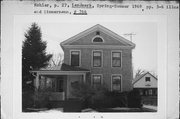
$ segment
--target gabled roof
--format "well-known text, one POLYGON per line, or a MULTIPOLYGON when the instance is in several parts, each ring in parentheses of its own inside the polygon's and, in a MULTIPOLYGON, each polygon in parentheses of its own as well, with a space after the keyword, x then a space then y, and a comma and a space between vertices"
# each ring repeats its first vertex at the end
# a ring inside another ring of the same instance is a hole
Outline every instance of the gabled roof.
POLYGON ((68 65, 64 63, 63 64, 59 66, 50 67, 44 68, 39 69, 41 70, 32 70, 35 71, 90 71, 87 69, 81 68, 68 65))
POLYGON ((128 44, 130 46, 135 47, 135 44, 132 42, 113 32, 110 30, 99 24, 98 24, 94 26, 84 31, 83 31, 76 35, 60 43, 61 46, 66 45, 68 45, 73 42, 80 39, 81 38, 89 34, 90 33, 98 30, 110 35, 117 40, 124 43, 128 44))
POLYGON ((132 79, 132 83, 133 85, 146 75, 149 74, 157 80, 157 78, 150 73, 148 72, 145 73, 137 77, 133 80, 132 79))

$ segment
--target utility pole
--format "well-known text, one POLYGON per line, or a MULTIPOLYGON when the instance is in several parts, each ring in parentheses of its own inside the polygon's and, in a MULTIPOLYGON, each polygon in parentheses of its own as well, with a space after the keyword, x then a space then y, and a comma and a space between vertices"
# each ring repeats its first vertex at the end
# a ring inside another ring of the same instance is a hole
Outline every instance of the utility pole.
POLYGON ((129 36, 130 36, 130 40, 132 43, 132 36, 137 34, 133 33, 127 33, 122 35, 129 36))

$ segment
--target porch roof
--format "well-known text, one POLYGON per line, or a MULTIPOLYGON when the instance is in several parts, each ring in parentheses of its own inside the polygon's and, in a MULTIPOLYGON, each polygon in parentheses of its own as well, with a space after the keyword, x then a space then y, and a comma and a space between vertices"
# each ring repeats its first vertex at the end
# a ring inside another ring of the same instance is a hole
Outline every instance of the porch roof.
POLYGON ((76 67, 68 65, 64 63, 62 65, 58 66, 50 67, 42 68, 39 70, 34 70, 31 72, 42 71, 74 71, 72 72, 77 71, 86 71, 87 72, 88 71, 89 73, 89 70, 84 68, 76 67))

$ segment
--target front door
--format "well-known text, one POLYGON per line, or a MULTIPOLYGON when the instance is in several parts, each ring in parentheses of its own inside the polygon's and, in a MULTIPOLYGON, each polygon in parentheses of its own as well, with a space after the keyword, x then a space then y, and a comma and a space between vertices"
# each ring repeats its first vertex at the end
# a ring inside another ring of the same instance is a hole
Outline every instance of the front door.
POLYGON ((63 81, 64 80, 58 79, 56 81, 56 92, 64 92, 63 81))

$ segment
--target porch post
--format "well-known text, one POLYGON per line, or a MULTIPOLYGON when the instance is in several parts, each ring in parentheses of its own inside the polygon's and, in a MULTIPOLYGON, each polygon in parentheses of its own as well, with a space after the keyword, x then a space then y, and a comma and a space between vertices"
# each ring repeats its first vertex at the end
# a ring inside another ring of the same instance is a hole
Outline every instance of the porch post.
POLYGON ((37 75, 35 81, 35 86, 37 90, 39 87, 39 73, 37 71, 37 75))
POLYGON ((86 78, 84 73, 83 75, 83 80, 84 84, 86 82, 86 78))

